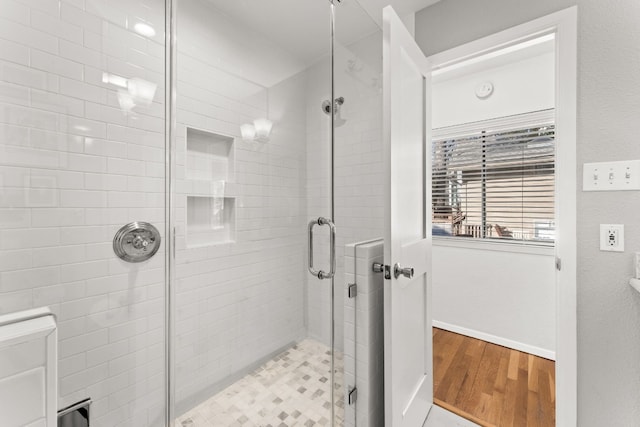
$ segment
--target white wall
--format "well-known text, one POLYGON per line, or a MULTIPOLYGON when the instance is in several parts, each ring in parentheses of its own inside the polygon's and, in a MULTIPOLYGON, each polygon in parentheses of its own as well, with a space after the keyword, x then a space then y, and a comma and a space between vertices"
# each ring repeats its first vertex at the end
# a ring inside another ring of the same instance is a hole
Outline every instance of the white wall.
MULTIPOLYGON (((310 221, 321 216, 331 218, 330 203, 330 126, 329 117, 322 112, 321 107, 322 101, 330 99, 330 68, 328 58, 323 58, 307 70, 307 84, 305 89, 306 117, 306 220, 310 221)), ((314 278, 305 268, 304 279, 306 290, 306 324, 309 337, 329 345, 331 333, 331 281, 314 278)), ((329 266, 328 261, 329 252, 328 247, 328 227, 315 227, 314 234, 314 260, 316 268, 328 271, 329 266)))
POLYGON ((246 373, 265 358, 305 336, 304 311, 304 272, 306 244, 305 198, 305 92, 308 77, 303 73, 291 76, 296 60, 260 35, 236 22, 228 21, 208 2, 188 0, 180 2, 178 17, 176 184, 175 205, 177 236, 175 295, 176 313, 176 400, 179 413, 210 396, 231 381, 246 373), (233 137, 233 173, 225 180, 224 197, 235 198, 235 235, 232 242, 192 246, 186 233, 187 195, 210 196, 217 194, 208 181, 189 180, 185 135, 187 126, 233 137), (274 122, 271 138, 268 142, 243 141, 240 135, 240 125, 266 116, 274 122))
MULTIPOLYGON (((246 98, 251 94, 250 85, 245 86, 233 84, 234 81, 242 80, 246 83, 252 83, 265 87, 270 87, 304 70, 306 66, 304 62, 298 59, 283 47, 275 43, 247 24, 238 21, 216 8, 216 1, 205 2, 201 1, 179 0, 176 6, 178 18, 178 31, 189 39, 179 41, 180 45, 179 50, 184 54, 208 64, 216 66, 208 77, 209 80, 216 80, 218 91, 233 98, 246 98)), ((247 13, 247 20, 249 20, 251 13, 247 13)))
MULTIPOLYGON (((433 270, 434 326, 548 358, 555 358, 555 272, 553 253, 545 256, 509 249, 513 246, 498 243, 445 245, 439 245, 436 238, 433 250, 433 270)), ((436 75, 433 86, 433 128, 439 128, 552 108, 555 104, 554 57, 552 41, 436 75), (491 82, 495 88, 493 94, 484 100, 475 96, 475 89, 484 82, 491 82)))
POLYGON ((551 359, 555 358, 555 320, 556 312, 554 255, 553 249, 545 248, 537 253, 523 253, 500 244, 490 243, 467 247, 440 245, 436 243, 433 248, 433 316, 434 326, 551 359))
MULTIPOLYGON (((417 40, 426 54, 432 54, 530 20, 572 5, 578 4, 578 134, 577 163, 640 158, 640 146, 637 142, 637 121, 640 114, 640 85, 638 81, 640 34, 640 3, 632 1, 568 0, 542 0, 534 2, 523 0, 445 0, 420 12, 416 16, 417 40)), ((584 193, 576 187, 578 205, 577 232, 578 267, 577 300, 578 340, 578 426, 635 426, 640 416, 640 296, 627 284, 633 270, 633 251, 640 251, 640 224, 637 213, 640 209, 640 200, 635 192, 584 193), (600 223, 624 223, 627 239, 625 253, 604 253, 599 251, 598 232, 600 223)))
MULTIPOLYGON (((345 120, 335 131, 335 208, 337 268, 335 279, 335 341, 340 350, 343 342, 344 278, 344 248, 347 243, 381 237, 383 233, 382 154, 381 126, 382 102, 380 66, 381 48, 380 34, 376 33, 350 46, 336 44, 335 61, 335 95, 344 97, 345 103, 341 106, 339 118, 345 120)), ((330 98, 328 61, 324 58, 309 69, 307 93, 307 215, 309 219, 321 216, 330 216, 330 118, 320 110, 322 101, 330 98)), ((307 274, 308 320, 308 331, 310 336, 328 344, 330 339, 331 324, 330 307, 330 281, 316 279, 307 274)), ((316 262, 326 270, 328 257, 328 229, 316 228, 317 247, 315 253, 316 262)))
MULTIPOLYGON (((477 64, 461 75, 447 77, 447 73, 434 77, 433 90, 433 128, 437 128, 553 108, 555 104, 555 84, 554 77, 555 63, 553 51, 544 53, 533 51, 530 57, 511 58, 512 62, 503 63, 514 54, 498 58, 499 64, 496 59, 484 61, 488 64, 477 64), (481 99, 476 96, 476 87, 485 82, 492 82, 495 91, 487 98, 481 99)), ((547 42, 550 46, 553 50, 553 42, 547 42)), ((532 51, 531 47, 524 51, 532 51)), ((519 55, 525 53, 520 50, 519 55)))
POLYGON ((151 426, 160 424, 164 406, 164 247, 148 262, 133 265, 117 259, 110 243, 118 228, 131 221, 148 221, 164 232, 164 2, 156 0, 134 1, 1 0, 0 7, 0 307, 2 313, 48 305, 57 316, 59 324, 59 408, 91 396, 92 426, 151 426), (127 78, 140 78, 158 85, 150 105, 139 105, 127 114, 120 109, 117 86, 102 82, 103 71, 127 78), (156 28, 156 37, 141 37, 131 27, 141 20, 156 28))

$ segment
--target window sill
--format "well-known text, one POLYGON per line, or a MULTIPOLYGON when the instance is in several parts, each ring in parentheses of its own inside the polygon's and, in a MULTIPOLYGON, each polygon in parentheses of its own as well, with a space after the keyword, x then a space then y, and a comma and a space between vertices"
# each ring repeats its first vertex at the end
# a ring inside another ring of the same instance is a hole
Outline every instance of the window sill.
POLYGON ((444 237, 433 236, 433 246, 450 247, 455 247, 468 249, 528 254, 546 256, 555 256, 555 246, 534 245, 515 242, 496 241, 476 239, 466 238, 444 237))

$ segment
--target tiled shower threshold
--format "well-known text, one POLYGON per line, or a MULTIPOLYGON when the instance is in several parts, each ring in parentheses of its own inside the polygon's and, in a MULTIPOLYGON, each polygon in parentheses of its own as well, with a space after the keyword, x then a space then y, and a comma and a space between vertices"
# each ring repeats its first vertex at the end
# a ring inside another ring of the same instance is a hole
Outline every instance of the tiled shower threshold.
MULTIPOLYGON (((306 339, 277 355, 250 373, 184 414, 177 419, 176 427, 250 427, 330 426, 331 412, 330 379, 330 348, 314 340, 306 339)), ((342 352, 335 352, 335 374, 336 426, 342 426, 344 418, 343 362, 342 352)))

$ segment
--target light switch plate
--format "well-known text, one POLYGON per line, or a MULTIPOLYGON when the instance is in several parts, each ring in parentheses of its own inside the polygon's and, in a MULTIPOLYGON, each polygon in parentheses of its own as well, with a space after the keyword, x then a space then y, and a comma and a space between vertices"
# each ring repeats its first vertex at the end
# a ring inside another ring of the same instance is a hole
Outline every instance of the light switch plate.
POLYGON ((610 191, 633 190, 640 190, 640 160, 628 160, 630 161, 587 163, 583 165, 583 191, 610 191))
POLYGON ((600 251, 624 252, 624 225, 620 224, 600 224, 600 251))

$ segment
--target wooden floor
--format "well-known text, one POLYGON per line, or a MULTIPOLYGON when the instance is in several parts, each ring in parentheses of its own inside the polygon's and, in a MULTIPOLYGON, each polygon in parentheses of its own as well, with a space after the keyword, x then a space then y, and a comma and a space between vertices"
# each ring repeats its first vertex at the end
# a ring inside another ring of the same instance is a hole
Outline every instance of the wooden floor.
POLYGON ((439 329, 433 327, 434 389, 434 403, 446 409, 483 426, 508 427, 555 427, 555 363, 549 360, 472 338, 439 329))

